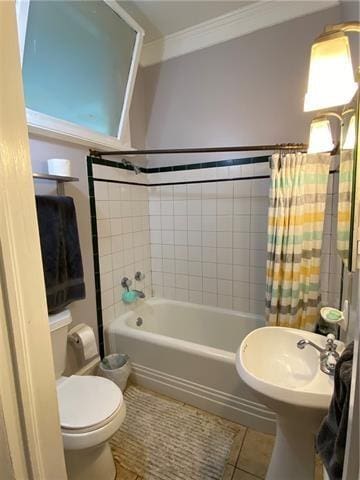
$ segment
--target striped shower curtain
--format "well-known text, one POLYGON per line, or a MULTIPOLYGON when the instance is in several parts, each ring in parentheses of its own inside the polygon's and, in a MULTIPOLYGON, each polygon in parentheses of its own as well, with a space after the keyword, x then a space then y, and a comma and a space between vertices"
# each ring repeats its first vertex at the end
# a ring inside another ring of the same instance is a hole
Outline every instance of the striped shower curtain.
POLYGON ((349 254, 350 230, 351 201, 352 191, 353 167, 353 150, 345 150, 341 152, 341 157, 339 169, 339 191, 337 225, 337 250, 345 265, 348 266, 348 258, 349 254))
POLYGON ((302 329, 314 331, 319 317, 320 299, 320 260, 330 159, 328 154, 310 154, 295 153, 283 155, 276 154, 272 156, 272 165, 268 230, 267 280, 266 287, 266 311, 268 324, 302 329))

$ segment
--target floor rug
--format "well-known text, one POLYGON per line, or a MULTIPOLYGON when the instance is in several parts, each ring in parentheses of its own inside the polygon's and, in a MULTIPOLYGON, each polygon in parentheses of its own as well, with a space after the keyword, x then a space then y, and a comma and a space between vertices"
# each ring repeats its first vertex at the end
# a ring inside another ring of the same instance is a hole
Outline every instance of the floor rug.
POLYGON ((229 456, 234 439, 238 429, 237 425, 192 407, 135 386, 130 386, 125 393, 125 398, 127 409, 126 418, 123 424, 111 441, 115 461, 127 470, 134 472, 145 480, 221 480, 223 475, 226 462, 229 456))

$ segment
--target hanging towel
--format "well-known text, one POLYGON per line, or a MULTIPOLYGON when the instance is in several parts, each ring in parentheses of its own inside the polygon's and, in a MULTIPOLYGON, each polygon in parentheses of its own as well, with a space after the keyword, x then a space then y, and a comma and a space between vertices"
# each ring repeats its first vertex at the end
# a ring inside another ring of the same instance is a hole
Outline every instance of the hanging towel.
POLYGON ((342 480, 342 475, 345 451, 350 395, 350 390, 352 371, 353 352, 354 342, 351 342, 346 348, 342 354, 335 368, 334 390, 328 413, 322 423, 316 439, 316 447, 331 480, 342 480))
POLYGON ((52 314, 62 310, 67 305, 74 301, 85 298, 85 286, 83 276, 83 269, 74 202, 71 197, 51 196, 36 196, 36 201, 41 247, 47 299, 48 313, 52 314))

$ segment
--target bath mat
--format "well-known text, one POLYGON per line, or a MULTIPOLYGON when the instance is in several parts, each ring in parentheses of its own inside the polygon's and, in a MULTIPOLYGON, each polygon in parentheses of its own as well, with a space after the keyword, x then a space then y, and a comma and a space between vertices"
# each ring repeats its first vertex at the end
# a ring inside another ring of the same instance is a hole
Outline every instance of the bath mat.
POLYGON ((126 418, 123 424, 111 441, 115 462, 130 471, 135 473, 145 480, 221 480, 231 449, 235 436, 241 427, 220 418, 179 402, 135 386, 130 386, 125 393, 125 398, 127 409, 126 418))

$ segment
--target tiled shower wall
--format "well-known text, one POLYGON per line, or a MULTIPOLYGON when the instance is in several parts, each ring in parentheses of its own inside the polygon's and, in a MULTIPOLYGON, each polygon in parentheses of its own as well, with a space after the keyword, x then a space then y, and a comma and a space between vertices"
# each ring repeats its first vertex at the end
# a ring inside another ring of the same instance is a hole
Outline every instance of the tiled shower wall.
MULTIPOLYGON (((103 326, 127 309, 121 299, 122 292, 121 281, 122 277, 133 279, 136 272, 140 271, 145 274, 145 279, 140 282, 133 282, 132 288, 143 290, 147 296, 151 296, 151 271, 149 225, 148 190, 147 186, 133 185, 103 181, 94 181, 94 191, 96 202, 96 216, 98 243, 100 283, 100 292, 103 326)), ((114 169, 105 169, 106 178, 111 178, 111 171, 115 170, 116 177, 126 179, 129 172, 125 171, 120 173, 114 169)))
MULTIPOLYGON (((176 171, 135 175, 134 172, 106 166, 94 166, 94 178, 101 178, 109 181, 94 181, 95 191, 99 258, 101 307, 104 325, 127 309, 120 298, 122 291, 120 281, 123 276, 133 277, 138 269, 146 274, 145 281, 135 286, 150 295, 262 314, 264 309, 268 196, 270 170, 266 162, 257 164, 210 168, 197 168, 184 171, 176 171), (185 182, 179 186, 168 183, 185 182), (130 185, 135 182, 144 185, 130 185)), ((326 209, 321 278, 323 303, 338 306, 339 299, 341 263, 336 256, 336 194, 336 175, 330 175, 326 209)))
POLYGON ((267 213, 268 205, 268 179, 224 181, 173 186, 150 187, 149 203, 151 250, 154 294, 158 296, 222 307, 248 312, 263 313, 265 278, 267 213))

